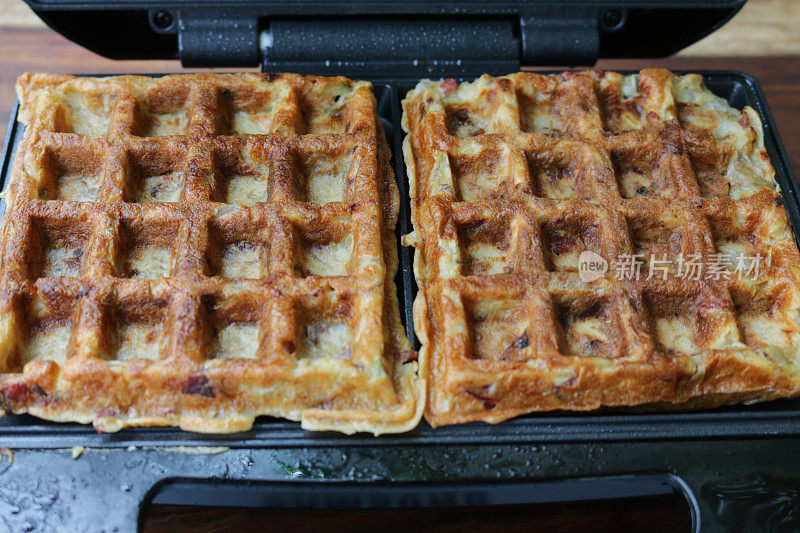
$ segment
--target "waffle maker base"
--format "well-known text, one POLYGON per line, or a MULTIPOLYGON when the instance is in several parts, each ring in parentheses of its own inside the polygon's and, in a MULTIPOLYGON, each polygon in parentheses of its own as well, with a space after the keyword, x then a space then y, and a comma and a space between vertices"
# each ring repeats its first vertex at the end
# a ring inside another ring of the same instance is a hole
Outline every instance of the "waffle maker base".
MULTIPOLYGON (((137 531, 140 527, 144 508, 151 503, 194 504, 304 508, 316 507, 361 508, 428 507, 528 503, 627 497, 678 492, 685 498, 691 511, 693 530, 719 531, 731 528, 797 526, 786 506, 800 505, 796 489, 800 464, 795 458, 800 445, 800 399, 687 413, 639 413, 624 411, 536 414, 493 425, 479 423, 431 428, 424 422, 411 433, 378 437, 306 432, 297 423, 260 418, 251 431, 242 434, 200 435, 169 428, 136 428, 100 435, 90 426, 50 423, 27 416, 0 417, 0 514, 9 529, 137 531)), ((766 144, 795 234, 800 236, 800 199, 789 163, 761 89, 753 78, 738 72, 699 71, 710 89, 736 107, 751 106, 762 115, 766 144)), ((401 155, 400 101, 417 79, 373 80, 380 115, 391 147, 401 198, 398 236, 410 232, 408 186, 401 155)), ((412 269, 412 249, 401 246, 397 287, 407 334, 413 339, 411 308, 416 289, 412 269)), ((0 165, 0 181, 5 189, 23 126, 16 121, 18 105, 15 101, 0 165)))

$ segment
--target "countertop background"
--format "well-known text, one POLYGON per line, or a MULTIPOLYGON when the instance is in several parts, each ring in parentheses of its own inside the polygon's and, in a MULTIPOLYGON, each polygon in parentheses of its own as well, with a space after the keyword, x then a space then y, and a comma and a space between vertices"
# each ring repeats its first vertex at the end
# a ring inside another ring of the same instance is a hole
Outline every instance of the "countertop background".
MULTIPOLYGON (((287 510, 176 506, 153 506, 149 511, 145 531, 183 531, 206 532, 236 529, 244 531, 270 529, 289 531, 406 531, 425 530, 438 532, 483 530, 528 531, 532 529, 562 531, 612 531, 649 529, 653 533, 664 531, 689 531, 688 507, 676 496, 561 504, 517 505, 500 508, 483 508, 355 511, 351 510, 287 510)), ((796 173, 800 167, 800 0, 750 0, 740 13, 723 28, 671 58, 656 60, 629 60, 601 61, 597 66, 604 69, 637 69, 647 66, 660 66, 677 69, 732 69, 751 73, 761 82, 796 173)), ((83 49, 47 28, 21 0, 0 0, 0 146, 3 141, 14 91, 14 83, 18 75, 28 70, 76 73, 182 72, 179 61, 111 61, 83 49)))

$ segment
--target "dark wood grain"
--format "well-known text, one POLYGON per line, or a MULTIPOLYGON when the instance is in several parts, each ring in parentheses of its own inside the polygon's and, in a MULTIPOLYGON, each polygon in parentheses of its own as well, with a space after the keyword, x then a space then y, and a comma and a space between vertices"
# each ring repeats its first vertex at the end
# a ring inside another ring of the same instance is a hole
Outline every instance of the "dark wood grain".
MULTIPOLYGON (((176 506, 155 506, 150 510, 146 531, 185 531, 208 532, 234 529, 242 531, 270 529, 281 531, 403 531, 424 529, 438 532, 485 530, 527 531, 531 529, 561 531, 611 531, 648 529, 653 532, 688 530, 688 521, 684 507, 677 498, 645 498, 637 500, 513 506, 498 508, 346 511, 203 508, 176 506)), ((0 28, 0 121, 7 122, 17 76, 28 70, 75 73, 144 73, 181 71, 178 61, 113 61, 100 57, 73 44, 54 32, 43 29, 18 29, 0 28)), ((647 66, 661 66, 674 69, 727 69, 744 71, 755 76, 762 84, 794 168, 800 170, 800 59, 793 57, 726 59, 678 58, 648 61, 601 61, 598 66, 604 69, 636 69, 647 66)), ((5 129, 0 126, 0 143, 5 135, 5 129)))

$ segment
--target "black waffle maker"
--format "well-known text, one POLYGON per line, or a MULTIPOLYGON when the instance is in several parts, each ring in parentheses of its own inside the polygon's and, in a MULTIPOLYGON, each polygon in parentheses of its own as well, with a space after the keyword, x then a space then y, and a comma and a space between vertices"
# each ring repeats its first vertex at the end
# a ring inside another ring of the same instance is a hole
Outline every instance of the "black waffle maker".
MULTIPOLYGON (((50 423, 27 416, 0 417, 0 525, 12 530, 137 531, 149 503, 166 503, 303 508, 380 508, 490 505, 598 499, 677 493, 687 500, 694 530, 711 531, 800 526, 796 511, 800 503, 800 401, 782 401, 688 413, 643 413, 533 414, 496 425, 477 423, 432 429, 424 422, 411 433, 378 437, 305 432, 297 423, 262 417, 249 432, 223 435, 193 434, 170 428, 137 428, 101 435, 88 425, 50 423)), ((48 25, 75 42, 105 56, 120 59, 180 58, 184 67, 257 67, 266 71, 347 76, 371 80, 394 158, 393 162, 402 199, 398 236, 410 231, 408 189, 401 153, 400 101, 421 77, 471 79, 483 73, 506 74, 527 66, 591 66, 600 57, 656 57, 671 54, 718 28, 742 7, 744 0, 651 0, 499 1, 396 1, 274 0, 261 2, 98 0, 25 0, 48 25)), ((708 87, 735 107, 752 106, 762 117, 766 143, 796 236, 800 234, 800 203, 794 177, 761 89, 753 78, 740 72, 701 71, 708 87)), ((411 306, 416 289, 411 267, 412 249, 401 247, 398 293, 407 334, 414 341, 411 306)), ((4 189, 24 127, 17 122, 18 102, 5 102, 13 108, 0 164, 0 178, 4 189)))

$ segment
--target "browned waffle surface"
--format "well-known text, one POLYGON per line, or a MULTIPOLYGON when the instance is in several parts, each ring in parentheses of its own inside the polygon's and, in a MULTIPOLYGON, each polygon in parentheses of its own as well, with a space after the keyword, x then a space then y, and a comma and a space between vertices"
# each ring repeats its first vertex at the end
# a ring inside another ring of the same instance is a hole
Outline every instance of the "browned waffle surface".
POLYGON ((706 89, 699 75, 676 76, 665 70, 645 70, 629 77, 609 72, 565 73, 553 76, 523 73, 497 78, 484 76, 471 83, 421 81, 404 101, 405 157, 411 183, 415 272, 420 289, 413 311, 429 393, 425 417, 434 425, 481 420, 494 423, 525 412, 549 410, 590 410, 602 406, 699 407, 793 396, 800 392, 800 284, 800 258, 764 146, 760 120, 754 109, 736 110, 706 89), (609 268, 595 276, 586 266, 586 258, 609 268))
POLYGON ((176 75, 155 79, 133 76, 98 79, 28 73, 18 80, 22 119, 28 127, 16 158, 3 224, 0 311, 0 404, 6 412, 33 414, 50 420, 90 422, 104 432, 134 425, 178 425, 187 430, 229 432, 249 429, 257 415, 270 415, 300 420, 305 428, 381 433, 409 430, 419 422, 425 393, 400 323, 394 278, 397 267, 394 235, 399 198, 370 84, 341 78, 302 77, 294 75, 176 75))

